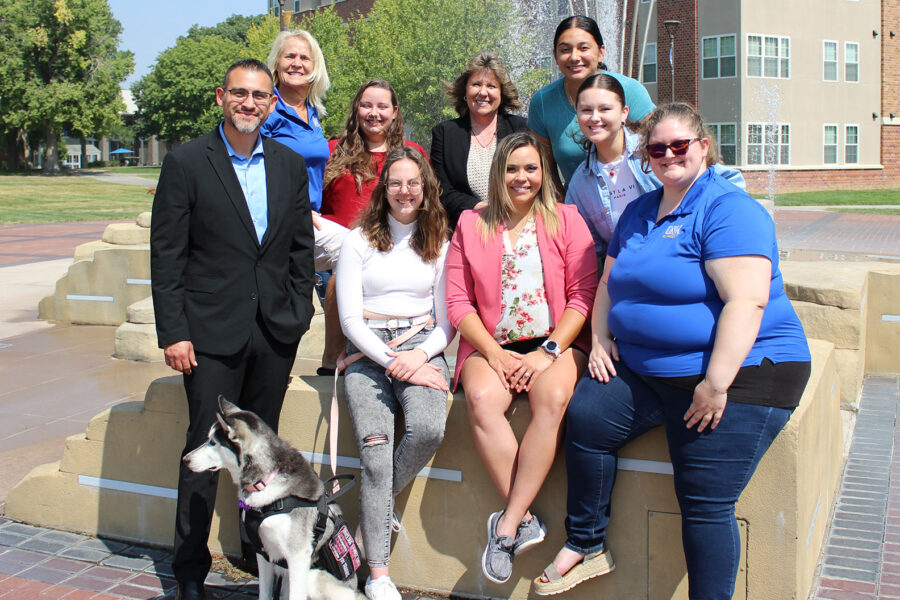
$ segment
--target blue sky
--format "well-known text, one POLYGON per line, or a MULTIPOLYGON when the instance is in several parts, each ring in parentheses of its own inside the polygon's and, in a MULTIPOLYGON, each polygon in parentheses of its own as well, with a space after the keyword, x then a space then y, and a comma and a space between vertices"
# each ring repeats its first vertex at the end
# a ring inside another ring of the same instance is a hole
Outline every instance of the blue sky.
POLYGON ((224 20, 232 14, 255 15, 266 11, 266 0, 108 0, 115 18, 122 23, 124 30, 120 38, 120 49, 133 51, 135 58, 135 70, 123 86, 128 87, 149 72, 159 53, 175 44, 177 37, 186 33, 191 25, 211 26, 224 20))

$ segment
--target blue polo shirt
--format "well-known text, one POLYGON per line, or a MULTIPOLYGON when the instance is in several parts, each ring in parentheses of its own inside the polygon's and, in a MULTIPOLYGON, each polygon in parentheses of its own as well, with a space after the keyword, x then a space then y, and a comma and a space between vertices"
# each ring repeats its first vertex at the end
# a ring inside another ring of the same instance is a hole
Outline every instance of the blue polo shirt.
POLYGON ((260 129, 261 134, 276 140, 301 155, 305 159, 309 181, 309 196, 311 207, 314 211, 320 211, 322 199, 322 188, 325 166, 329 156, 329 147, 321 126, 316 108, 307 102, 308 123, 303 121, 294 109, 286 104, 280 96, 276 87, 275 92, 277 100, 275 109, 260 129))
POLYGON ((714 283, 704 268, 705 261, 716 258, 747 255, 765 256, 772 262, 769 301, 764 312, 758 336, 742 366, 759 365, 764 357, 774 362, 811 360, 802 325, 783 289, 774 223, 764 207, 709 168, 692 186, 678 208, 657 223, 656 217, 663 189, 646 193, 630 204, 622 214, 610 242, 608 255, 616 259, 609 276, 608 289, 611 303, 608 321, 610 331, 616 338, 621 357, 628 367, 639 374, 664 377, 705 374, 715 338, 716 324, 723 305, 714 283))

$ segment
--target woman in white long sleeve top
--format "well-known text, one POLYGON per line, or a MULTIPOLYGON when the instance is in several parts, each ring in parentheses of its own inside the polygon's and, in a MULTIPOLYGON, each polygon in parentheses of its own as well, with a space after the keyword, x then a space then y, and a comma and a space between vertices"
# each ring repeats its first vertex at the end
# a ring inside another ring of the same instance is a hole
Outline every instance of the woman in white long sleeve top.
POLYGON ((400 596, 389 575, 391 529, 400 526, 393 514, 393 499, 428 462, 443 439, 449 372, 442 353, 455 333, 446 316, 444 262, 448 246, 446 215, 439 198, 439 185, 423 154, 410 146, 390 152, 360 224, 345 237, 337 269, 337 298, 342 327, 347 339, 348 362, 356 354, 361 356, 345 368, 345 394, 352 418, 362 465, 360 500, 361 531, 371 575, 366 584, 366 595, 373 600, 400 600, 400 596), (394 450, 394 423, 397 410, 402 410, 406 429, 394 450))

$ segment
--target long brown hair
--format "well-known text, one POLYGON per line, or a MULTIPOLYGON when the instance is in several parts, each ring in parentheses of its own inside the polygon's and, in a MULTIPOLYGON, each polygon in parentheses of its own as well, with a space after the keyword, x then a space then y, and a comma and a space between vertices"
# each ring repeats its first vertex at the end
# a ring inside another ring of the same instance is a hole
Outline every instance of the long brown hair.
POLYGON ((506 184, 506 170, 509 157, 515 150, 524 147, 534 147, 540 158, 542 177, 541 187, 533 202, 531 213, 536 214, 543 220, 544 229, 549 236, 555 235, 558 229, 559 220, 556 209, 558 194, 552 181, 547 159, 536 138, 530 132, 516 132, 506 137, 498 143, 490 169, 488 197, 488 205, 477 219, 477 225, 483 241, 487 242, 497 233, 500 223, 505 221, 512 211, 512 204, 506 184))
POLYGON ((363 183, 379 176, 374 169, 374 160, 367 148, 365 137, 361 132, 358 114, 362 96, 366 89, 374 87, 384 89, 390 92, 392 106, 398 109, 397 114, 387 131, 388 152, 404 146, 403 121, 396 93, 390 83, 382 79, 371 79, 361 86, 352 102, 344 130, 326 165, 323 184, 323 189, 327 188, 333 180, 348 172, 352 174, 356 182, 357 192, 361 192, 363 183))
POLYGON ((641 129, 642 140, 639 146, 639 150, 641 157, 641 165, 645 172, 650 172, 650 163, 647 148, 651 134, 658 125, 665 119, 672 118, 682 123, 690 128, 696 137, 709 139, 709 145, 706 158, 706 167, 712 166, 720 161, 714 136, 711 136, 700 113, 691 105, 683 102, 674 102, 657 107, 646 119, 642 124, 641 129))
POLYGON ((385 195, 391 167, 398 161, 411 160, 417 165, 423 186, 423 199, 417 218, 417 227, 410 241, 410 246, 426 263, 432 263, 440 256, 441 250, 448 237, 448 225, 446 213, 440 201, 440 187, 432 168, 421 152, 414 148, 405 146, 389 152, 378 181, 372 193, 369 204, 359 217, 358 223, 369 242, 370 246, 381 252, 389 252, 393 246, 393 240, 387 219, 391 208, 385 195))

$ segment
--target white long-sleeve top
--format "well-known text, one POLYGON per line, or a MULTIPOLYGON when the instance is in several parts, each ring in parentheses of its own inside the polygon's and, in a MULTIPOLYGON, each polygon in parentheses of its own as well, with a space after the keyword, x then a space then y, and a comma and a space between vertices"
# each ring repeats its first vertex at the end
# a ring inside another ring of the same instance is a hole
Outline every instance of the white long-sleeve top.
POLYGON ((336 271, 336 290, 340 320, 344 334, 357 348, 374 361, 386 367, 395 359, 386 354, 392 350, 365 324, 363 310, 394 317, 411 318, 429 314, 434 307, 435 329, 417 348, 425 352, 429 360, 444 350, 456 332, 448 321, 445 300, 445 278, 444 267, 449 241, 443 244, 440 255, 434 263, 427 263, 408 245, 418 223, 402 224, 389 214, 388 219, 393 241, 393 248, 384 254, 371 246, 360 228, 353 229, 344 239, 336 271))

